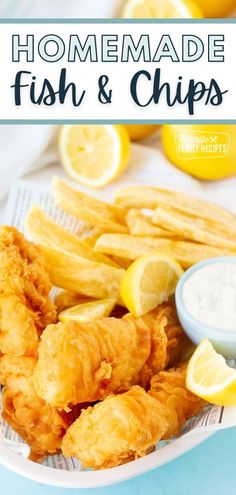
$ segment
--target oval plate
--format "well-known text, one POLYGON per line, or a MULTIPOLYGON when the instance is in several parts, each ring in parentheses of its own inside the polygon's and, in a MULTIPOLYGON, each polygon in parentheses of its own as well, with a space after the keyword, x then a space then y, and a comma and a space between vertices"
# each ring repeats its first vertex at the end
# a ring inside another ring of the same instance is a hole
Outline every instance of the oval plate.
POLYGON ((142 458, 138 459, 117 467, 98 471, 66 471, 45 466, 26 459, 14 452, 4 445, 0 445, 0 463, 9 469, 31 480, 56 487, 73 488, 96 488, 121 482, 143 474, 169 462, 177 458, 204 441, 214 434, 211 432, 195 433, 183 436, 166 445, 160 449, 142 458))

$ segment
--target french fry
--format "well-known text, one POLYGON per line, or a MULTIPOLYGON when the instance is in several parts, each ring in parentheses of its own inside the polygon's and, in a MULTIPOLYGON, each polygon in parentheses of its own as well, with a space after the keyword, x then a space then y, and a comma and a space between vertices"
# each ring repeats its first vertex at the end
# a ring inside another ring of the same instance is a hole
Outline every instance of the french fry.
POLYGON ((184 193, 162 188, 143 186, 130 186, 118 190, 115 196, 115 203, 126 208, 136 208, 140 209, 144 208, 149 209, 156 209, 161 204, 167 204, 178 208, 191 215, 211 221, 218 224, 220 229, 226 230, 226 233, 236 229, 236 216, 223 208, 213 203, 197 199, 184 193))
POLYGON ((115 256, 112 256, 111 258, 116 264, 122 268, 127 269, 130 265, 133 262, 129 259, 115 256))
POLYGON ((176 238, 176 235, 172 232, 165 229, 161 226, 157 226, 153 224, 150 218, 142 213, 139 209, 130 209, 126 216, 126 221, 130 234, 136 236, 148 236, 153 237, 172 238, 176 238))
POLYGON ((96 242, 99 237, 99 235, 88 235, 90 236, 86 237, 86 243, 90 245, 89 246, 93 248, 96 243, 96 242))
POLYGON ((187 268, 200 261, 208 258, 225 255, 231 256, 236 254, 236 251, 234 251, 222 248, 222 249, 202 244, 186 241, 179 241, 161 238, 141 237, 133 237, 132 235, 118 234, 103 234, 96 243, 95 248, 96 251, 115 256, 123 257, 134 260, 151 252, 159 251, 168 253, 180 263, 183 268, 187 268))
POLYGON ((93 301, 93 299, 83 295, 67 291, 63 290, 65 291, 61 291, 59 294, 58 293, 54 299, 54 303, 56 306, 58 314, 59 313, 65 309, 76 305, 85 303, 93 301))
POLYGON ((31 236, 34 242, 40 245, 48 246, 69 254, 82 257, 92 261, 103 263, 119 268, 119 265, 106 256, 99 253, 95 253, 93 249, 86 240, 80 238, 76 235, 71 233, 56 223, 49 217, 45 213, 39 206, 33 206, 29 211, 25 221, 25 225, 31 236))
POLYGON ((155 211, 153 215, 152 221, 159 226, 164 225, 176 235, 181 235, 187 239, 209 245, 236 250, 236 239, 230 238, 226 233, 219 230, 217 228, 211 221, 194 217, 175 208, 166 204, 164 205, 160 205, 155 211))
POLYGON ((124 233, 128 231, 125 221, 126 210, 124 208, 106 203, 86 195, 71 187, 60 179, 54 177, 52 186, 53 194, 56 203, 68 213, 74 216, 80 220, 83 220, 93 226, 100 232, 113 232, 124 233))
POLYGON ((125 272, 123 269, 114 267, 93 261, 87 260, 78 256, 74 256, 47 246, 41 246, 41 251, 48 265, 48 270, 50 279, 54 285, 58 287, 74 293, 78 293, 96 299, 102 299, 112 297, 119 298, 119 287, 123 276, 125 272))

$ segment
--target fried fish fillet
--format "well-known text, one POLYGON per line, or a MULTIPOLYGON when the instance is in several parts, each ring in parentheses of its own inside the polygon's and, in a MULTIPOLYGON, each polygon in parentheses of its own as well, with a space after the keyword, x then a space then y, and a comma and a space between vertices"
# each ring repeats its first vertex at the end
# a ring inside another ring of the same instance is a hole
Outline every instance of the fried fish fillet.
POLYGON ((107 397, 104 401, 82 412, 81 416, 69 427, 62 441, 62 451, 65 456, 76 456, 82 463, 84 467, 99 469, 113 467, 142 456, 150 452, 159 440, 167 438, 179 432, 185 421, 201 409, 203 402, 187 390, 185 384, 185 367, 160 373, 160 377, 154 377, 150 394, 138 386, 133 387, 128 391, 122 394, 107 397), (177 388, 174 384, 177 377, 177 388))
POLYGON ((7 422, 30 446, 30 458, 34 460, 40 460, 49 454, 55 453, 60 449, 62 439, 67 429, 78 417, 82 409, 85 409, 90 404, 81 404, 74 407, 67 413, 64 411, 59 411, 48 404, 37 395, 32 383, 32 374, 37 360, 33 357, 17 356, 9 356, 5 355, 0 358, 0 374, 2 381, 5 385, 3 389, 3 405, 2 416, 7 422))
POLYGON ((47 327, 42 335, 39 347, 39 358, 33 376, 35 388, 39 396, 53 406, 66 409, 70 405, 82 402, 102 400, 109 394, 113 392, 125 391, 133 385, 140 384, 146 388, 149 384, 152 376, 166 367, 170 360, 175 346, 178 346, 184 334, 179 325, 174 326, 172 306, 164 305, 138 319, 129 314, 120 319, 110 317, 86 324, 74 322, 61 323, 47 327))
POLYGON ((94 322, 84 324, 72 321, 48 326, 42 335, 38 350, 39 356, 33 377, 35 388, 39 396, 53 406, 65 409, 72 404, 84 402, 101 400, 113 391, 126 390, 132 385, 138 382, 140 372, 150 353, 151 345, 151 333, 148 327, 141 320, 133 319, 126 320, 107 317, 94 322))
POLYGON ((167 427, 165 433, 162 437, 164 439, 168 439, 178 434, 181 428, 188 419, 198 413, 202 408, 205 403, 204 401, 195 395, 186 388, 186 373, 187 365, 186 364, 166 371, 162 371, 157 375, 152 378, 149 394, 165 407, 165 415, 167 422, 167 427))
MULTIPOLYGON (((149 387, 151 377, 168 366, 172 366, 179 362, 183 351, 188 343, 188 339, 179 322, 174 302, 173 300, 166 303, 164 303, 155 309, 145 314, 141 318, 143 323, 145 323, 149 328, 151 332, 151 349, 150 354, 144 366, 141 370, 139 384, 145 388, 149 387)), ((129 313, 123 319, 133 318, 129 313)))
POLYGON ((56 308, 49 298, 49 293, 51 289, 51 285, 48 276, 45 262, 36 246, 26 240, 23 235, 13 227, 4 226, 0 228, 0 350, 3 354, 26 355, 36 355, 38 342, 38 337, 47 325, 56 321, 56 308))
POLYGON ((37 396, 31 381, 32 374, 37 360, 38 339, 46 324, 56 321, 56 308, 49 298, 51 286, 47 272, 46 265, 37 248, 26 240, 22 234, 12 227, 1 227, 0 232, 0 349, 1 353, 0 360, 0 382, 5 385, 3 392, 3 408, 2 415, 9 425, 27 441, 31 448, 31 457, 35 459, 41 458, 46 454, 55 452, 60 448, 62 438, 70 422, 55 409, 50 406, 37 396))
POLYGON ((3 390, 3 409, 2 414, 3 418, 29 445, 31 449, 30 458, 36 460, 42 459, 45 455, 57 452, 61 446, 61 442, 66 430, 69 426, 65 419, 56 409, 51 407, 44 401, 38 397, 29 378, 22 376, 12 376, 7 378, 7 384, 3 390))
POLYGON ((32 356, 23 356, 7 355, 8 354, 0 356, 0 384, 5 385, 10 377, 18 377, 20 376, 29 377, 32 375, 36 362, 36 358, 32 356))
POLYGON ((84 467, 91 467, 97 469, 107 468, 116 466, 132 460, 136 457, 140 457, 152 450, 154 445, 164 434, 167 427, 167 423, 165 417, 158 421, 162 413, 162 406, 142 388, 138 386, 134 386, 128 391, 122 394, 109 396, 105 400, 82 412, 80 418, 73 423, 69 428, 62 442, 62 448, 63 454, 67 457, 72 455, 78 458, 82 463, 84 467))

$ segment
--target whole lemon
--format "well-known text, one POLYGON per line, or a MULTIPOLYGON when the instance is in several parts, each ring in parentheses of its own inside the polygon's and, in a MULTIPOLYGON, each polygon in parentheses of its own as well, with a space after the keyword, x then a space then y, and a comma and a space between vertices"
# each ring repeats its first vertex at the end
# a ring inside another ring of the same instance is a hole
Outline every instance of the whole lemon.
POLYGON ((197 178, 205 180, 215 180, 225 178, 236 174, 236 125, 222 125, 164 125, 162 131, 162 142, 164 152, 171 162, 179 168, 197 178))
POLYGON ((126 124, 125 126, 128 132, 131 141, 138 141, 147 137, 155 132, 159 126, 158 125, 146 124, 126 124))
POLYGON ((236 1, 234 0, 195 0, 195 1, 201 9, 205 17, 212 18, 219 18, 224 17, 230 14, 236 7, 236 1))

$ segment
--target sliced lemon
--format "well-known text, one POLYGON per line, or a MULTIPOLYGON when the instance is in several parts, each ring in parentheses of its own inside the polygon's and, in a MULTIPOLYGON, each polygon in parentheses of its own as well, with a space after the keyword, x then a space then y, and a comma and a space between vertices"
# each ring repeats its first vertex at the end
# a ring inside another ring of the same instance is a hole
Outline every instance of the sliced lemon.
POLYGON ((194 0, 127 0, 122 13, 122 17, 127 18, 170 18, 202 18, 203 16, 201 10, 194 0))
POLYGON ((195 394, 211 403, 222 406, 236 406, 236 370, 229 367, 222 355, 217 353, 208 339, 204 339, 197 347, 189 362, 187 370, 186 381, 187 388, 195 394))
POLYGON ((131 264, 127 270, 121 282, 120 291, 121 297, 125 305, 134 316, 139 316, 153 309, 168 299, 174 292, 178 281, 183 272, 181 266, 170 256, 164 253, 159 252, 152 254, 146 255, 140 258, 131 264))
POLYGON ((58 317, 60 321, 64 323, 71 320, 76 321, 83 323, 91 322, 106 316, 109 316, 114 307, 116 303, 116 298, 109 298, 104 300, 94 301, 90 302, 81 304, 68 308, 60 313, 58 317))
POLYGON ((125 127, 121 125, 63 125, 59 137, 59 148, 62 164, 69 177, 89 187, 98 188, 103 186, 114 180, 124 171, 128 164, 130 155, 130 142, 129 135, 125 127))

